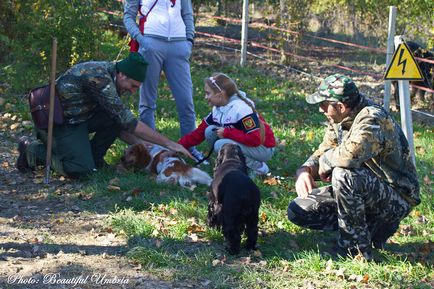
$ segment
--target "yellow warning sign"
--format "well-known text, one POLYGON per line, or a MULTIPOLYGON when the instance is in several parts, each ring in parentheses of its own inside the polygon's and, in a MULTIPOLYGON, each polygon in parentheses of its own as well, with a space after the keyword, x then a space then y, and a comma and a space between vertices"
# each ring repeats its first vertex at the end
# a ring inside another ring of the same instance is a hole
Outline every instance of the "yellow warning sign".
POLYGON ((394 53, 392 60, 388 68, 384 77, 385 80, 423 80, 423 76, 419 67, 406 43, 400 43, 394 53))

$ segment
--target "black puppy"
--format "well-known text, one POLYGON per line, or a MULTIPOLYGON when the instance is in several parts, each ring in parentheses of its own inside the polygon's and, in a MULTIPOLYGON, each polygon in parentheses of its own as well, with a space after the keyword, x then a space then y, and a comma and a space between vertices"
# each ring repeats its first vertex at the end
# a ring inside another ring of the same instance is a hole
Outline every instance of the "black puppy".
POLYGON ((244 157, 239 146, 232 144, 225 144, 219 152, 214 170, 214 178, 211 187, 211 191, 208 195, 209 202, 208 207, 208 226, 222 228, 225 239, 228 244, 227 248, 230 254, 237 254, 240 250, 241 235, 245 230, 247 237, 246 249, 255 249, 258 235, 258 213, 260 205, 260 192, 258 188, 248 175, 244 157))

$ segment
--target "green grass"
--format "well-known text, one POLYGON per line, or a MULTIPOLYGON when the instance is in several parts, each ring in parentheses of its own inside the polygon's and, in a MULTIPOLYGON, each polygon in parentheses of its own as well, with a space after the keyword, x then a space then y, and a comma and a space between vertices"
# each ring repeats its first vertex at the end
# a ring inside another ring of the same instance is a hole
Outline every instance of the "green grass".
MULTIPOLYGON (((195 104, 199 122, 209 111, 203 97, 202 80, 215 71, 222 71, 235 77, 240 87, 248 92, 256 102, 258 109, 271 124, 279 141, 279 146, 270 164, 274 175, 282 178, 281 183, 273 186, 257 181, 261 194, 259 252, 253 253, 242 251, 239 256, 228 256, 224 250, 222 233, 206 227, 207 201, 205 195, 207 188, 199 187, 192 192, 175 186, 157 185, 147 176, 136 175, 123 176, 121 187, 128 191, 138 186, 144 191, 140 201, 120 202, 117 209, 112 213, 110 223, 113 229, 128 238, 130 249, 128 256, 153 273, 168 280, 187 280, 193 283, 218 288, 280 288, 315 287, 360 288, 365 286, 395 288, 428 288, 433 285, 427 282, 433 278, 432 267, 433 256, 416 252, 432 237, 434 230, 431 222, 433 216, 432 188, 423 181, 424 175, 432 180, 433 159, 432 130, 415 125, 418 168, 421 183, 423 203, 403 222, 403 226, 412 226, 410 236, 397 235, 392 238, 394 243, 386 245, 388 250, 374 252, 379 262, 369 263, 356 260, 334 259, 320 252, 327 244, 327 240, 333 240, 334 234, 307 230, 291 224, 286 217, 287 204, 295 197, 293 176, 296 169, 312 152, 322 139, 323 117, 305 104, 299 88, 293 83, 265 76, 253 69, 231 67, 221 68, 192 66, 195 94, 195 104), (421 221, 422 215, 428 222, 421 221)), ((174 140, 179 137, 178 124, 173 101, 169 96, 167 84, 163 82, 159 87, 163 94, 158 101, 157 127, 174 140)), ((103 188, 110 176, 104 175, 100 181, 103 188)), ((116 145, 114 156, 110 161, 115 161, 120 154, 116 145)), ((201 145, 199 149, 208 150, 207 146, 201 145)), ((100 190, 96 194, 107 194, 100 190)))
MULTIPOLYGON (((235 78, 240 88, 248 92, 255 101, 259 110, 271 125, 279 141, 275 155, 270 162, 273 175, 279 177, 281 183, 271 186, 256 179, 261 194, 259 251, 255 252, 242 251, 239 256, 228 256, 224 249, 222 233, 206 226, 207 201, 206 194, 207 188, 201 185, 193 191, 175 186, 156 183, 152 176, 142 173, 120 174, 108 170, 100 171, 80 189, 83 193, 94 195, 86 204, 88 211, 105 209, 111 211, 107 226, 127 239, 129 248, 128 257, 142 265, 143 269, 167 280, 185 280, 201 287, 222 288, 422 288, 433 288, 433 252, 424 251, 427 241, 433 241, 433 174, 434 154, 432 129, 416 125, 414 129, 418 169, 421 187, 422 202, 402 223, 409 231, 408 235, 396 234, 392 239, 393 243, 387 245, 385 250, 374 252, 378 262, 367 263, 359 260, 333 259, 321 252, 329 240, 333 240, 334 234, 307 230, 294 225, 286 219, 286 210, 289 202, 296 196, 293 177, 296 169, 314 150, 321 141, 324 119, 317 110, 307 106, 300 88, 297 84, 277 79, 251 68, 202 66, 192 63, 192 69, 197 117, 197 123, 210 112, 204 100, 203 79, 216 71, 222 71, 235 78), (120 191, 108 190, 109 181, 116 178, 120 191)), ((159 88, 160 94, 156 118, 158 129, 173 140, 179 139, 179 129, 174 102, 171 98, 167 83, 162 81, 159 88)), ((106 157, 108 163, 117 164, 125 145, 117 141, 110 149, 106 157)), ((136 110, 137 95, 124 98, 131 109, 136 110)), ((21 105, 15 104, 12 113, 28 119, 21 105)), ((198 148, 204 151, 209 150, 204 143, 198 148)), ((205 169, 212 173, 212 165, 205 169)))

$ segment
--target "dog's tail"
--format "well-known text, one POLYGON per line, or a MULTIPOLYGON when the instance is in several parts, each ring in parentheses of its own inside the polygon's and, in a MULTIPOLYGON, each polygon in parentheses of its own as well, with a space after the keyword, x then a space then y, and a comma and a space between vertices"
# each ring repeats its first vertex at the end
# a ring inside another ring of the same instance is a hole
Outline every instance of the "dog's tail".
POLYGON ((209 185, 211 185, 212 179, 209 174, 195 167, 193 167, 188 173, 189 176, 194 183, 209 185))

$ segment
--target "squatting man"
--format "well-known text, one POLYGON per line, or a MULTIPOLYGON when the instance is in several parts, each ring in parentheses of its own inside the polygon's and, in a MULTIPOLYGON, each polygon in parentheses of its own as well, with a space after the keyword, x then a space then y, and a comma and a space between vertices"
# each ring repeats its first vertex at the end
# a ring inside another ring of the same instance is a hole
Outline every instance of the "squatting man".
POLYGON ((316 92, 305 99, 310 104, 319 104, 319 111, 325 115, 328 121, 323 140, 318 148, 296 172, 296 189, 298 196, 289 205, 287 214, 290 221, 304 227, 321 230, 338 230, 337 246, 330 250, 334 254, 353 256, 360 253, 368 260, 372 260, 372 247, 382 248, 389 237, 395 233, 399 226, 400 221, 408 215, 412 207, 420 203, 418 178, 409 150, 409 145, 400 127, 385 110, 361 94, 353 81, 344 75, 335 74, 324 79, 316 92), (332 184, 318 188, 316 183, 318 179, 332 184))

